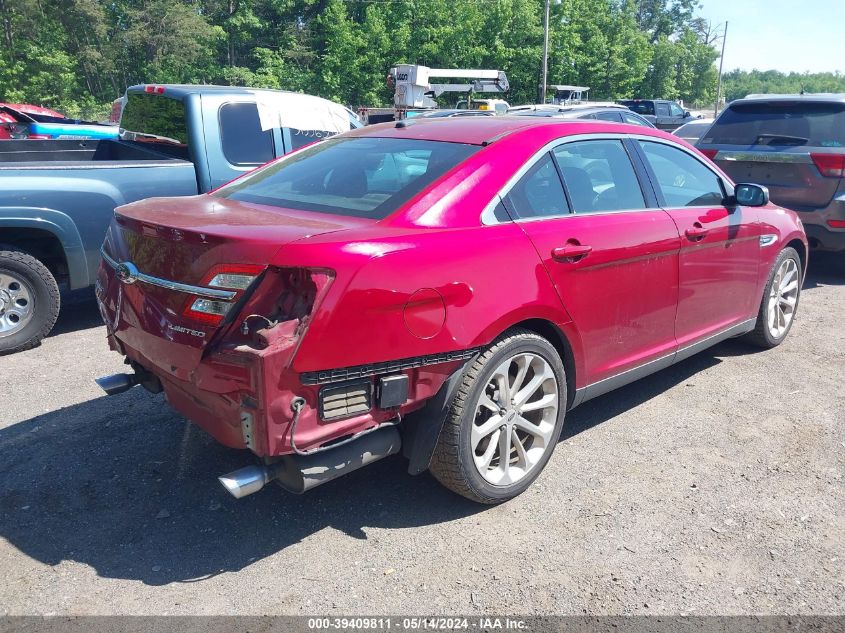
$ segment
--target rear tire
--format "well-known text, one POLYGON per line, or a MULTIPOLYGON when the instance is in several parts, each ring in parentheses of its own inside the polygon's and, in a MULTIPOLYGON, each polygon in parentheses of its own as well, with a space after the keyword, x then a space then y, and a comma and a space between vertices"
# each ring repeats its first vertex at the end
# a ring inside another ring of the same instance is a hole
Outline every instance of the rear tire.
POLYGON ((782 250, 776 259, 764 290, 758 313, 755 329, 747 335, 747 341, 764 349, 769 349, 775 347, 785 340, 794 322, 800 297, 803 274, 800 257, 794 248, 788 247, 782 250))
POLYGON ((529 330, 511 329, 494 342, 470 365, 457 391, 431 460, 430 471, 439 482, 454 492, 479 503, 496 504, 513 498, 529 487, 547 464, 560 436, 567 403, 566 377, 562 362, 556 350, 546 339, 529 330))
POLYGON ((32 348, 38 345, 54 326, 59 312, 60 296, 56 281, 48 269, 37 259, 23 252, 11 250, 0 250, 0 355, 9 354, 32 348))

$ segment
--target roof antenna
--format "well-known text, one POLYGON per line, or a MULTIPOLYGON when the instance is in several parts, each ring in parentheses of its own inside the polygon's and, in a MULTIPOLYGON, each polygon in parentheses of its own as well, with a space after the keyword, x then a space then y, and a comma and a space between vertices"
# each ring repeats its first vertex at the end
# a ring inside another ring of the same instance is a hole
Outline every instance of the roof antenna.
POLYGON ((800 92, 799 94, 803 96, 804 94, 805 96, 805 88, 803 84, 802 83, 800 92))

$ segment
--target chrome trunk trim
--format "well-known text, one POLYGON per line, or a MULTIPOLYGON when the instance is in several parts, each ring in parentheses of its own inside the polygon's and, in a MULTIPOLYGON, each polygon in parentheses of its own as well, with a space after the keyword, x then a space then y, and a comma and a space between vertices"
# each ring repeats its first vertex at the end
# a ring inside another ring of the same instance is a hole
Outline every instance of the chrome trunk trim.
POLYGON ((143 273, 132 262, 117 262, 101 248, 100 252, 104 261, 117 272, 121 282, 129 284, 137 281, 150 285, 205 298, 225 300, 230 300, 236 296, 236 292, 225 290, 218 290, 205 287, 191 285, 164 279, 143 273))

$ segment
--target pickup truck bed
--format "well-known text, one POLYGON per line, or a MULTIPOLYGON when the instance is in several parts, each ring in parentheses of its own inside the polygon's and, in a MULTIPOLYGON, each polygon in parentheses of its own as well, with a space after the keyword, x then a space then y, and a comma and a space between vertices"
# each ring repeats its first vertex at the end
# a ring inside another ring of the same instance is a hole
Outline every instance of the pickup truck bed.
POLYGON ((317 97, 285 92, 221 86, 139 86, 128 89, 120 125, 121 139, 0 141, 0 354, 18 351, 38 344, 51 328, 58 314, 60 291, 87 288, 95 283, 102 242, 115 208, 144 198, 186 196, 207 192, 266 162, 313 141, 339 131, 342 126, 358 127, 357 119, 343 107, 317 97), (304 121, 334 121, 336 129, 302 127, 304 121), (299 128, 284 126, 284 120, 297 120, 299 128))
POLYGON ((11 140, 0 143, 0 169, 11 168, 38 168, 41 163, 61 163, 66 164, 114 162, 169 162, 181 160, 174 156, 158 152, 151 148, 142 147, 137 144, 118 140, 11 140))

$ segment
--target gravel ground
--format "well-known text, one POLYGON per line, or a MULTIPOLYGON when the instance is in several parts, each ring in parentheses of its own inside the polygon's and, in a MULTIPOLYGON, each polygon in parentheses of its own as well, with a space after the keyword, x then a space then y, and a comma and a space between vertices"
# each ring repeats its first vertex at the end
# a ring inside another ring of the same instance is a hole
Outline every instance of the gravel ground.
POLYGON ((428 474, 410 478, 400 457, 388 459, 299 498, 273 486, 237 502, 218 485, 214 477, 248 462, 246 453, 222 448, 167 407, 162 398, 137 389, 106 400, 91 379, 123 368, 118 355, 108 351, 96 309, 89 301, 65 310, 53 335, 39 348, 0 360, 0 614, 484 614, 845 614, 845 501, 843 494, 845 442, 845 264, 832 258, 817 258, 805 289, 799 317, 788 340, 774 351, 758 352, 737 341, 724 343, 676 366, 585 405, 570 414, 554 458, 536 484, 518 499, 494 508, 474 505, 442 489, 428 474))

